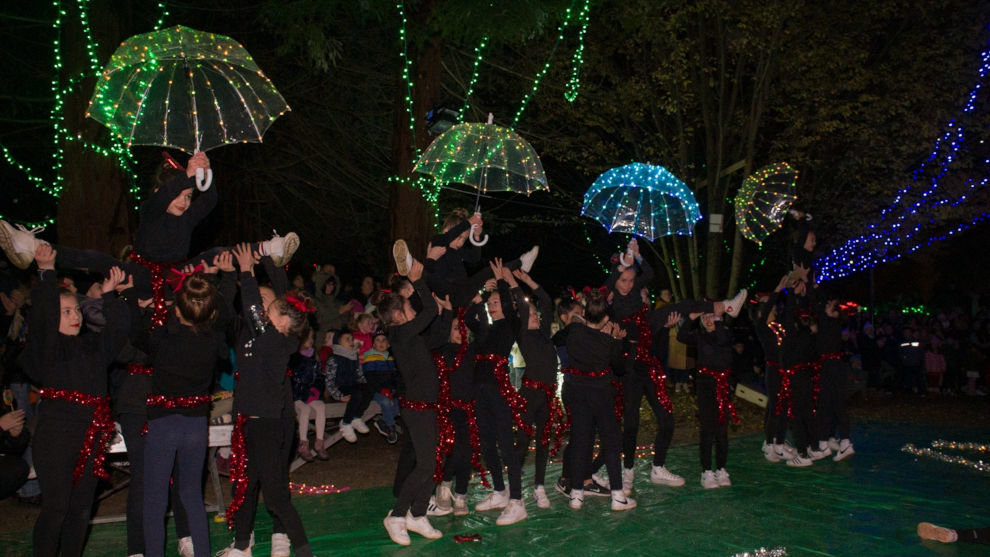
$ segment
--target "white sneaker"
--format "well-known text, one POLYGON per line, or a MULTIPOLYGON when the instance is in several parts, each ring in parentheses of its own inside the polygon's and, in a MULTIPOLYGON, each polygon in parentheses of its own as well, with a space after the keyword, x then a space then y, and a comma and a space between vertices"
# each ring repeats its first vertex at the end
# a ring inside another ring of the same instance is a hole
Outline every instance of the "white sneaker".
POLYGON ((780 455, 778 455, 774 448, 774 445, 764 442, 762 449, 762 451, 766 460, 773 463, 777 463, 783 460, 780 455))
POLYGON ((365 434, 369 434, 370 430, 366 423, 360 418, 355 418, 349 423, 358 433, 365 434))
POLYGON ((291 544, 289 538, 286 533, 274 533, 271 538, 271 548, 270 553, 271 557, 291 557, 291 544))
POLYGON ((46 244, 47 242, 36 238, 35 234, 44 231, 44 227, 40 227, 29 229, 20 224, 12 225, 0 219, 0 247, 15 266, 21 269, 27 269, 34 260, 34 254, 39 244, 46 244))
POLYGON ((787 466, 796 467, 808 467, 813 465, 813 461, 809 458, 803 457, 800 455, 796 455, 787 461, 787 466))
POLYGON ((453 497, 453 512, 454 516, 465 516, 469 513, 469 509, 466 503, 466 495, 456 494, 453 497))
POLYGON ((549 509, 551 505, 549 498, 548 498, 543 485, 539 485, 534 488, 533 497, 539 509, 549 509))
POLYGON ((851 442, 849 439, 842 439, 837 450, 835 451, 835 455, 832 459, 837 462, 855 454, 855 451, 851 442))
POLYGON ((610 483, 608 479, 604 477, 597 473, 593 473, 592 476, 592 481, 598 485, 602 487, 607 489, 610 487, 610 483))
POLYGON ((831 455, 831 451, 826 447, 824 451, 820 450, 816 450, 808 446, 807 453, 808 457, 813 461, 821 460, 831 455))
POLYGON ((438 539, 443 536, 442 532, 432 526, 426 515, 419 517, 413 517, 408 511, 405 520, 405 525, 407 532, 413 532, 429 539, 438 539))
POLYGON ((440 483, 437 489, 435 497, 436 506, 442 509, 451 509, 451 504, 453 496, 451 488, 452 483, 448 481, 445 481, 440 483))
POLYGON ((631 509, 636 508, 637 504, 635 500, 627 496, 620 490, 615 490, 611 492, 611 510, 616 511, 630 510, 631 509))
POLYGON ((834 437, 830 437, 827 442, 828 447, 834 452, 838 452, 840 448, 840 441, 834 437))
POLYGON ((650 478, 652 483, 665 485, 675 487, 683 486, 685 482, 684 478, 672 473, 663 466, 653 466, 651 471, 650 478))
POLYGON ((352 424, 340 424, 340 431, 342 435, 345 440, 351 443, 356 443, 357 437, 355 430, 352 424))
POLYGON ((623 493, 627 496, 631 495, 634 485, 634 468, 624 468, 622 476, 622 489, 623 493))
POLYGON ((721 469, 716 470, 714 474, 715 479, 719 487, 728 487, 732 485, 729 474, 724 468, 719 468, 721 469))
POLYGON ((449 507, 445 508, 445 509, 438 506, 435 496, 431 496, 428 505, 427 509, 426 516, 444 516, 450 514, 453 510, 449 507))
POLYGON ((584 500, 584 494, 583 490, 577 489, 572 488, 571 491, 569 505, 571 509, 575 510, 579 510, 582 508, 584 500))
POLYGON ((734 318, 738 316, 747 298, 747 289, 740 290, 735 297, 723 301, 724 312, 734 318))
POLYGON ((410 545, 411 541, 407 529, 405 517, 393 517, 390 510, 383 522, 390 539, 397 544, 405 546, 410 545))
POLYGON ((789 460, 795 457, 798 453, 793 447, 786 443, 776 444, 775 443, 774 447, 777 454, 783 460, 789 460))
MULTIPOLYGON (((255 544, 255 538, 254 533, 252 530, 249 540, 249 546, 247 550, 238 550, 233 548, 236 542, 232 542, 228 547, 222 549, 215 553, 215 557, 251 557, 252 553, 252 549, 255 544)), ((190 539, 190 548, 191 546, 191 537, 190 539)))
POLYGON ((539 246, 533 246, 531 249, 520 256, 521 270, 527 273, 529 273, 538 255, 539 251, 539 246))
POLYGON ((400 239, 394 242, 393 247, 393 256, 397 270, 397 274, 404 276, 408 275, 413 263, 413 259, 404 240, 400 239))
POLYGON ((524 505, 521 499, 510 499, 506 507, 499 516, 496 521, 496 525, 501 526, 511 525, 525 520, 528 516, 524 505))
POLYGON ((298 235, 292 231, 283 236, 279 236, 274 230, 272 239, 261 242, 259 246, 262 256, 266 255, 271 257, 274 264, 281 267, 288 263, 300 245, 300 241, 298 235))
POLYGON ((492 492, 475 506, 475 511, 485 511, 505 508, 508 504, 509 500, 507 488, 506 490, 492 492))
POLYGON ((191 536, 187 536, 178 539, 178 546, 177 550, 180 557, 194 557, 194 551, 193 544, 191 536))
POLYGON ((701 484, 703 488, 708 489, 714 489, 719 487, 718 483, 713 472, 709 470, 702 472, 701 479, 701 484))

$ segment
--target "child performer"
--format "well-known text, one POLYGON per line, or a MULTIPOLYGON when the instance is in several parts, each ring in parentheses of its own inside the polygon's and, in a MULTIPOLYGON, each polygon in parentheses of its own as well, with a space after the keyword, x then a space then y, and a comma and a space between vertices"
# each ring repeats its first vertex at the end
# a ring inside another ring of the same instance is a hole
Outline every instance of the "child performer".
POLYGON ((264 495, 265 505, 276 523, 284 529, 298 557, 313 556, 300 516, 292 504, 288 484, 288 454, 294 439, 291 433, 292 403, 286 400, 290 387, 286 372, 290 356, 298 349, 300 341, 308 331, 308 321, 299 301, 294 304, 285 298, 274 298, 265 308, 254 274, 255 257, 248 244, 241 244, 232 251, 239 265, 243 317, 245 322, 238 336, 237 349, 238 375, 234 399, 237 417, 232 444, 236 452, 232 464, 232 478, 235 494, 227 515, 236 531, 233 549, 227 553, 228 557, 250 556, 251 533, 255 519, 258 489, 264 495))
POLYGON ((476 505, 476 511, 504 509, 496 521, 497 525, 509 525, 524 520, 527 516, 522 500, 521 467, 515 452, 513 436, 513 423, 524 429, 531 429, 521 420, 525 409, 525 401, 511 384, 507 368, 508 356, 519 332, 519 318, 513 309, 509 286, 516 283, 510 271, 502 266, 501 260, 497 258, 490 265, 497 282, 497 291, 490 293, 486 305, 477 303, 469 309, 466 318, 467 325, 476 334, 475 403, 482 450, 487 468, 491 472, 494 491, 476 505), (509 490, 506 490, 502 474, 503 460, 508 470, 509 490), (491 325, 484 313, 486 306, 491 319, 491 325))
MULTIPOLYGON (((616 414, 615 391, 612 385, 613 369, 618 369, 620 375, 625 369, 612 367, 621 363, 622 338, 627 333, 609 319, 607 296, 603 291, 593 291, 588 294, 585 315, 586 323, 572 323, 567 339, 569 366, 563 369, 569 376, 563 387, 563 397, 571 423, 571 478, 586 478, 593 451, 594 431, 598 430, 611 490, 611 508, 615 511, 634 509, 637 503, 623 493, 620 472, 620 440, 616 414)), ((570 508, 577 510, 583 506, 584 494, 582 489, 571 487, 570 508)))
POLYGON ((843 352, 842 329, 842 320, 837 307, 839 302, 835 299, 830 299, 819 309, 818 330, 816 341, 821 360, 821 387, 816 415, 818 421, 819 451, 827 454, 834 452, 833 460, 840 461, 850 456, 855 452, 850 439, 850 420, 845 404, 846 381, 849 374, 849 368, 843 352), (840 441, 833 436, 836 430, 839 430, 840 441))
POLYGON ((434 484, 438 435, 437 421, 439 409, 437 403, 439 384, 436 367, 422 334, 438 314, 438 305, 423 280, 423 265, 414 259, 406 273, 424 307, 418 314, 407 299, 395 292, 384 299, 379 309, 380 316, 388 328, 389 340, 406 388, 405 399, 400 403, 415 455, 415 466, 402 483, 395 504, 383 522, 390 539, 400 545, 411 544, 408 532, 412 531, 430 539, 442 538, 442 533, 431 525, 426 515, 427 508, 434 484))
POLYGON ((698 314, 690 314, 691 324, 681 329, 677 335, 680 342, 697 344, 697 365, 696 394, 701 432, 700 436, 701 484, 705 489, 731 486, 731 480, 725 468, 728 454, 728 418, 738 423, 734 407, 730 400, 729 376, 731 372, 733 338, 730 330, 720 322, 716 322, 714 314, 707 313, 700 316, 701 331, 695 325, 698 314), (711 454, 714 444, 716 459, 714 473, 712 467, 711 454))
POLYGON ((103 467, 107 444, 113 435, 113 425, 107 393, 107 368, 126 342, 130 324, 130 315, 125 303, 115 298, 114 291, 124 280, 124 272, 116 269, 101 287, 106 325, 101 333, 80 333, 83 321, 76 294, 58 289, 55 268, 56 252, 47 243, 37 246, 32 258, 38 263, 39 279, 32 290, 32 309, 29 315, 29 333, 26 348, 29 374, 42 389, 40 393, 45 402, 40 405, 33 447, 34 462, 42 492, 41 509, 34 526, 33 539, 35 555, 82 555, 99 478, 109 478, 103 467))
POLYGON ((779 293, 785 288, 789 277, 785 274, 773 293, 761 297, 757 306, 751 314, 751 320, 754 325, 754 331, 763 350, 765 361, 765 380, 768 400, 765 415, 765 438, 762 450, 767 461, 775 463, 789 460, 796 455, 785 442, 787 427, 787 412, 783 410, 783 402, 778 402, 782 380, 780 350, 786 332, 778 319, 778 301, 781 297, 779 293))
MULTIPOLYGON (((558 447, 566 420, 560 403, 557 398, 557 355, 550 333, 550 317, 552 310, 552 301, 546 291, 525 272, 518 270, 512 274, 528 286, 536 303, 528 301, 519 287, 513 287, 511 291, 515 301, 522 327, 517 340, 521 353, 527 364, 520 393, 526 400, 526 413, 522 421, 535 427, 536 443, 534 485, 533 496, 539 508, 547 509, 551 506, 544 485, 552 435, 557 436, 554 453, 558 447)), ((516 439, 516 448, 520 464, 524 462, 532 436, 519 428, 516 439)))

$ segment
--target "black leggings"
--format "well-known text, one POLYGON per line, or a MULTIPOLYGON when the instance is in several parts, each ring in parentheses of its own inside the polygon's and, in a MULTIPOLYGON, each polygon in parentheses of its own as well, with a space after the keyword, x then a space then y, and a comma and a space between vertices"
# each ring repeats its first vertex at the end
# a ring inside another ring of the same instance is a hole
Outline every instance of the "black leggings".
POLYGON ((846 363, 840 360, 826 360, 822 365, 820 391, 816 415, 819 440, 826 440, 835 435, 838 429, 840 439, 848 439, 850 435, 850 422, 848 412, 845 406, 845 395, 848 367, 846 363))
POLYGON ((503 397, 496 383, 478 383, 476 387, 476 416, 479 430, 482 454, 484 457, 486 466, 492 477, 492 484, 495 491, 503 491, 505 487, 502 471, 503 460, 508 472, 510 499, 522 499, 521 476, 521 466, 515 450, 513 435, 513 412, 503 397))
POLYGON ((82 556, 99 479, 92 474, 93 459, 91 455, 79 480, 74 483, 73 476, 75 465, 83 445, 89 422, 78 422, 46 418, 42 408, 33 443, 33 459, 42 493, 41 509, 34 526, 33 538, 34 556, 82 556))
POLYGON ((544 391, 523 386, 520 392, 527 402, 527 410, 523 418, 524 423, 531 424, 534 428, 533 438, 520 429, 516 433, 516 449, 520 465, 524 464, 531 439, 536 437, 534 485, 544 485, 549 455, 549 445, 543 445, 544 437, 543 433, 545 425, 549 417, 549 412, 544 391))
POLYGON ((403 417, 414 454, 414 465, 401 483, 392 512, 393 517, 405 517, 408 512, 414 517, 425 516, 431 494, 435 485, 433 477, 436 468, 437 431, 436 410, 415 410, 403 408, 403 417))
POLYGON ((644 396, 652 409, 657 421, 657 433, 654 443, 653 466, 664 466, 667 452, 673 437, 674 423, 673 417, 660 403, 657 395, 655 386, 647 370, 640 370, 642 364, 636 363, 634 372, 626 375, 622 378, 624 407, 623 416, 623 429, 622 438, 623 464, 626 469, 634 466, 638 432, 640 420, 640 407, 644 396))
POLYGON ((461 495, 466 495, 471 473, 471 459, 473 455, 473 449, 470 443, 470 429, 466 411, 459 408, 451 408, 449 416, 454 429, 454 443, 451 453, 445 461, 443 481, 455 480, 454 492, 461 495))
POLYGON ((800 454, 804 455, 811 442, 818 439, 814 431, 814 412, 813 389, 814 370, 802 369, 794 373, 791 378, 791 393, 793 404, 793 416, 791 420, 791 428, 794 434, 796 449, 800 454))
POLYGON ((728 448, 728 422, 730 418, 727 414, 723 423, 719 422, 719 410, 716 392, 716 382, 711 376, 699 374, 696 380, 696 397, 700 427, 700 460, 703 471, 710 471, 724 468, 727 462, 728 448), (711 455, 713 444, 715 448, 715 468, 712 468, 711 455))
POLYGON ((776 414, 776 409, 781 381, 779 369, 775 366, 767 365, 766 370, 766 384, 768 400, 765 415, 765 439, 767 444, 782 444, 786 438, 787 424, 787 415, 785 407, 780 414, 776 414))
MULTIPOLYGON (((256 515, 258 490, 263 493, 265 505, 269 513, 278 518, 293 546, 295 555, 307 557, 312 556, 307 537, 299 515, 291 502, 291 496, 288 486, 288 462, 285 456, 285 444, 291 446, 294 440, 290 432, 287 436, 286 420, 279 418, 250 418, 245 423, 244 430, 247 459, 247 493, 244 502, 235 516, 235 548, 242 550, 248 549, 256 515)), ((277 532, 282 528, 272 528, 277 532)))
POLYGON ((582 484, 578 478, 587 478, 589 464, 592 460, 595 427, 598 429, 602 449, 601 453, 608 473, 611 491, 622 490, 620 466, 620 435, 615 413, 615 390, 608 382, 598 385, 575 385, 573 381, 564 383, 563 392, 563 400, 571 417, 571 448, 569 452, 572 486, 576 488, 582 484))

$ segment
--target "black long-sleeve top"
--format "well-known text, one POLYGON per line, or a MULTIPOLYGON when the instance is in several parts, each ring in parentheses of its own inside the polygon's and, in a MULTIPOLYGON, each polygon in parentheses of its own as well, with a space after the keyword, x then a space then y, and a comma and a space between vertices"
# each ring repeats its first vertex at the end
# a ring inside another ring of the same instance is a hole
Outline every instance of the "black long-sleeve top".
POLYGON ((481 258, 481 249, 467 241, 460 249, 450 249, 449 244, 461 234, 471 228, 470 223, 465 220, 443 233, 432 237, 430 241, 431 245, 447 247, 447 251, 430 265, 430 272, 447 281, 452 281, 467 278, 468 274, 464 266, 465 263, 478 263, 481 258))
POLYGON ((816 311, 818 318, 818 331, 815 336, 816 337, 817 349, 819 354, 837 353, 842 353, 844 349, 841 336, 842 326, 842 321, 841 316, 833 317, 828 316, 825 311, 826 300, 822 299, 816 305, 816 311))
POLYGON ((721 371, 731 370, 733 362, 733 353, 732 349, 733 339, 731 331, 723 325, 717 324, 713 331, 709 332, 698 325, 698 320, 693 320, 679 330, 677 339, 684 344, 695 344, 697 348, 697 367, 721 371))
POLYGON ((140 210, 140 221, 135 236, 135 251, 148 260, 161 263, 173 263, 185 261, 188 257, 193 230, 213 209, 217 202, 217 192, 215 186, 195 197, 186 211, 180 216, 171 215, 166 212, 172 201, 184 190, 195 186, 195 179, 179 176, 163 184, 142 203, 140 210))
POLYGON ((520 323, 520 329, 517 340, 520 351, 526 363, 525 376, 533 380, 552 385, 556 380, 557 364, 558 360, 556 348, 550 334, 550 317, 552 309, 552 302, 549 296, 542 287, 538 287, 532 294, 542 315, 539 328, 535 329, 528 329, 530 306, 524 299, 523 291, 518 288, 512 288, 512 295, 516 298, 520 323))
MULTIPOLYGON (((466 325, 476 334, 475 349, 478 355, 496 354, 501 356, 508 357, 515 342, 519 331, 519 319, 512 306, 511 295, 507 284, 500 280, 498 286, 501 307, 504 318, 495 321, 489 325, 485 313, 484 303, 474 304, 467 312, 465 318, 466 325)), ((475 376, 476 383, 496 383, 495 370, 495 364, 490 361, 479 361, 476 367, 475 376)))
POLYGON ((238 373, 234 397, 234 411, 247 417, 281 418, 287 397, 291 406, 291 380, 287 375, 289 358, 299 349, 299 338, 278 332, 271 323, 257 322, 252 316, 265 316, 256 278, 248 272, 241 272, 240 277, 243 324, 239 331, 236 346, 238 373))
POLYGON ((785 298, 785 308, 783 314, 779 316, 779 321, 786 331, 780 349, 780 362, 783 369, 790 369, 798 365, 814 361, 818 359, 815 336, 810 329, 800 324, 796 316, 796 306, 801 303, 807 303, 807 300, 801 300, 789 292, 785 298))
POLYGON ((756 312, 757 317, 754 321, 754 332, 762 348, 765 360, 770 362, 774 362, 780 365, 780 346, 776 334, 767 322, 767 317, 771 307, 771 302, 760 302, 756 312))
MULTIPOLYGON (((150 338, 150 362, 153 369, 150 394, 171 397, 203 396, 211 392, 217 360, 226 356, 225 343, 221 333, 213 329, 197 333, 192 327, 181 324, 173 314, 165 325, 154 330, 150 338)), ((147 413, 149 420, 174 414, 192 417, 204 417, 209 415, 210 404, 203 404, 188 408, 167 408, 148 406, 147 413)))
POLYGON ((590 377, 573 374, 567 375, 567 382, 576 385, 601 387, 608 383, 617 375, 621 375, 625 371, 621 361, 622 353, 622 341, 591 327, 584 323, 575 322, 568 326, 567 347, 570 367, 582 372, 590 373, 599 371, 606 368, 611 368, 613 372, 602 377, 590 377))
POLYGON ((410 401, 436 402, 439 389, 437 370, 425 338, 421 335, 438 315, 436 306, 424 281, 420 279, 412 283, 415 291, 423 301, 424 307, 413 319, 403 324, 391 327, 388 333, 392 351, 405 386, 405 397, 410 401))
MULTIPOLYGON (((29 329, 28 340, 25 349, 27 353, 26 370, 35 383, 46 388, 79 392, 97 396, 107 396, 108 384, 108 367, 126 342, 130 324, 129 314, 125 303, 112 292, 103 295, 106 325, 100 333, 82 331, 78 336, 62 335, 58 330, 61 317, 60 302, 55 270, 42 270, 40 279, 32 289, 32 307, 28 317, 29 329)), ((93 408, 62 400, 46 400, 39 415, 44 419, 58 419, 89 422, 93 415, 93 408)))
MULTIPOLYGON (((451 399, 469 401, 474 399, 475 352, 473 346, 469 344, 459 367, 451 371, 450 376, 451 399)), ((453 366, 458 352, 462 348, 460 344, 449 342, 441 347, 438 352, 442 355, 447 366, 453 366)))
POLYGON ((615 289, 616 282, 622 273, 617 265, 607 280, 605 286, 612 292, 611 311, 612 320, 620 324, 627 332, 627 338, 631 342, 636 342, 638 337, 638 328, 632 323, 622 323, 623 320, 631 316, 641 309, 644 305, 640 291, 649 284, 654 277, 654 271, 644 258, 637 263, 639 269, 629 294, 622 294, 615 289))

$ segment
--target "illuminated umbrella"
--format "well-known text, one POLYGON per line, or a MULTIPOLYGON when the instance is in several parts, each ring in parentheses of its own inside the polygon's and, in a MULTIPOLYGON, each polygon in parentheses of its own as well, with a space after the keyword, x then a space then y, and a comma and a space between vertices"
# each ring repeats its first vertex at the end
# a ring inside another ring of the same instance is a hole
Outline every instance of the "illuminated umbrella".
POLYGON ((734 200, 736 222, 740 232, 745 238, 760 244, 771 234, 780 228, 788 211, 796 199, 796 183, 799 172, 784 162, 780 162, 763 168, 744 180, 734 200))
MULTIPOLYGON (((513 131, 493 124, 493 116, 489 114, 488 123, 464 123, 453 126, 434 140, 414 166, 414 171, 432 176, 437 182, 465 184, 477 189, 476 212, 480 201, 481 192, 514 192, 528 195, 534 191, 548 189, 548 182, 538 155, 528 142, 513 131)), ((488 239, 476 243, 471 233, 471 242, 482 246, 488 239)))
POLYGON ((122 42, 103 71, 89 104, 87 115, 107 127, 127 145, 160 145, 193 153, 232 143, 258 142, 274 120, 290 109, 284 99, 242 46, 229 37, 177 26, 169 29, 134 36, 122 42))
POLYGON ((633 163, 611 169, 599 176, 585 194, 581 214, 594 219, 606 227, 608 231, 632 234, 652 241, 656 238, 669 235, 691 235, 695 223, 701 219, 700 210, 693 194, 680 179, 663 167, 640 163, 633 163))

